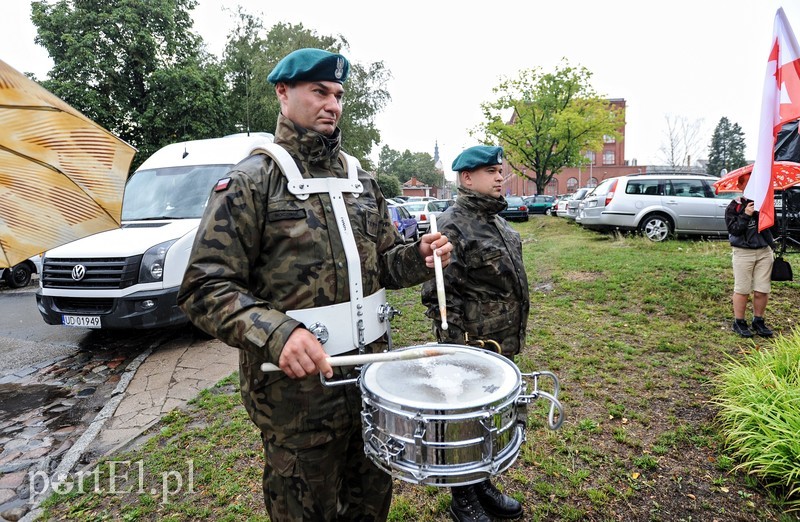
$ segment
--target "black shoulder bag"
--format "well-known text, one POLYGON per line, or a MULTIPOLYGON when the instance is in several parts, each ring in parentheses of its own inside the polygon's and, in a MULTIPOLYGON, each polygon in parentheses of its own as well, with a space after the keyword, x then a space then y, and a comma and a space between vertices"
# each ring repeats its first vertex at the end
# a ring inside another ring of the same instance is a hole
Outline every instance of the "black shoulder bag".
POLYGON ((793 281, 793 274, 791 265, 780 255, 774 259, 772 270, 771 279, 773 281, 793 281))

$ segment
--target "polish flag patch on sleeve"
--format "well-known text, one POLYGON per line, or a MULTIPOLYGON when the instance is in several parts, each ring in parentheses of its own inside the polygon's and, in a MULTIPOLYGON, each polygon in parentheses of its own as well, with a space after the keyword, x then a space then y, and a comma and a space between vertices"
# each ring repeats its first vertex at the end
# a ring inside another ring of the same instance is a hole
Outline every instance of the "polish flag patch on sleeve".
POLYGON ((231 179, 230 177, 219 179, 214 188, 215 193, 216 192, 220 192, 226 190, 229 186, 231 179))

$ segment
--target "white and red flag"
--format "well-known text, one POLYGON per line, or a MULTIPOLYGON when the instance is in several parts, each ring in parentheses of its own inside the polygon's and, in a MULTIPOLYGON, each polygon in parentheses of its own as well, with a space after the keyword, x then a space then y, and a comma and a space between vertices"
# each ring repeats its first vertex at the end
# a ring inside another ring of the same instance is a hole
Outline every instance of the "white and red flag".
POLYGON ((774 147, 778 131, 785 122, 800 118, 800 47, 782 8, 779 8, 775 17, 773 35, 764 83, 759 130, 759 137, 755 162, 750 180, 744 191, 744 196, 754 201, 755 209, 759 211, 759 232, 774 225, 774 191, 772 182, 774 155, 774 147))

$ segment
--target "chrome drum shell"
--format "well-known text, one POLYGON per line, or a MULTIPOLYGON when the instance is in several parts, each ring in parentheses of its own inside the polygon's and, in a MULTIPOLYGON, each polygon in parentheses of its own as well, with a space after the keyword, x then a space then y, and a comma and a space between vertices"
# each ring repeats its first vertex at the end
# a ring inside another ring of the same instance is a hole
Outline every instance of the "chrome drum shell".
POLYGON ((362 394, 362 417, 365 452, 373 463, 394 477, 410 483, 449 487, 476 483, 502 472, 513 464, 525 439, 525 427, 528 400, 520 400, 524 386, 521 373, 513 362, 500 355, 476 348, 457 345, 435 345, 454 350, 453 354, 406 361, 367 364, 363 367, 359 384, 362 394))

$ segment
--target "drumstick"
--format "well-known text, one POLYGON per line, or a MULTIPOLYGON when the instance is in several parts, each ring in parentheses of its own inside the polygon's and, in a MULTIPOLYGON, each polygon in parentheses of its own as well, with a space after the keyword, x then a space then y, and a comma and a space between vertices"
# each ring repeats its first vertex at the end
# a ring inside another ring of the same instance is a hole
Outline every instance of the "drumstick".
MULTIPOLYGON (((446 309, 446 302, 441 259, 434 249, 434 264, 437 293, 437 298, 439 306, 441 321, 441 326, 442 330, 447 330, 448 328, 446 309)), ((431 215, 431 233, 437 233, 437 226, 436 215, 431 215)))
MULTIPOLYGON (((356 366, 376 362, 385 362, 407 360, 436 356, 452 354, 458 351, 452 348, 433 347, 431 348, 418 348, 377 353, 346 356, 336 356, 328 357, 327 360, 331 366, 356 366)), ((280 367, 271 363, 263 363, 261 366, 261 371, 266 372, 281 371, 280 367)))

